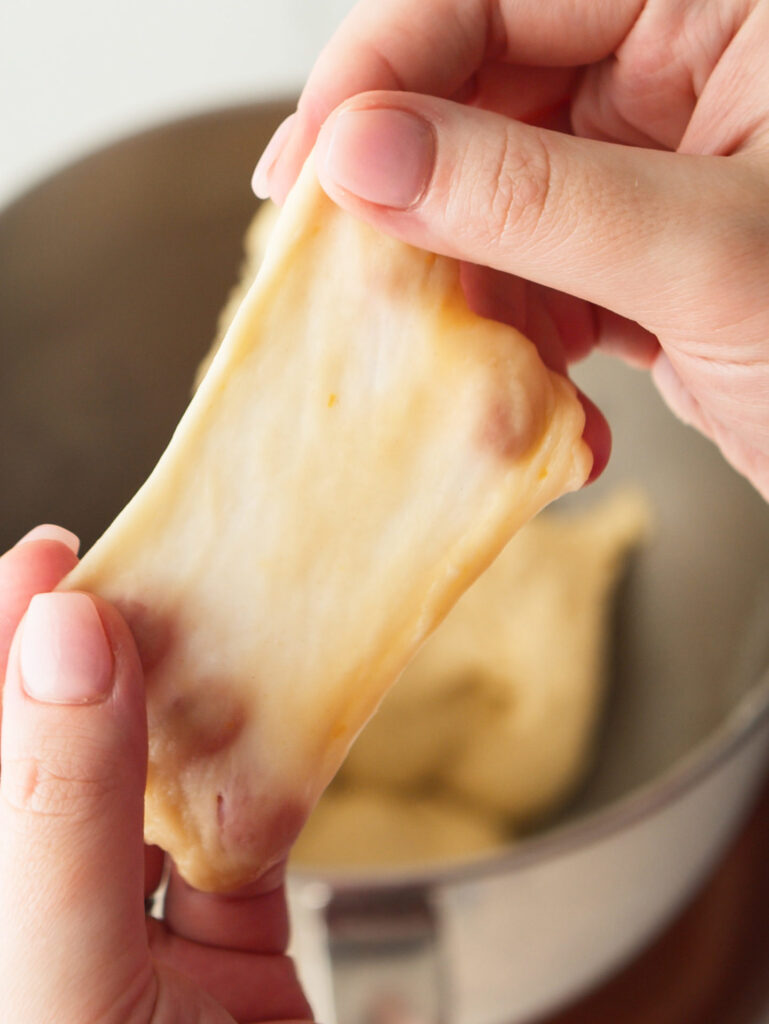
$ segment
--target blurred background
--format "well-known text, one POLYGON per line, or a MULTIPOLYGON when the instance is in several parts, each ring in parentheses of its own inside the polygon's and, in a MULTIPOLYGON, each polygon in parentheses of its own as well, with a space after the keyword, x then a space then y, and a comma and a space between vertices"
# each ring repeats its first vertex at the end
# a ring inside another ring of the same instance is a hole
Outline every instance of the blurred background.
POLYGON ((0 204, 77 154, 143 126, 226 103, 287 96, 298 92, 320 47, 353 4, 352 0, 131 0, 41 0, 1 0, 0 17, 0 204))

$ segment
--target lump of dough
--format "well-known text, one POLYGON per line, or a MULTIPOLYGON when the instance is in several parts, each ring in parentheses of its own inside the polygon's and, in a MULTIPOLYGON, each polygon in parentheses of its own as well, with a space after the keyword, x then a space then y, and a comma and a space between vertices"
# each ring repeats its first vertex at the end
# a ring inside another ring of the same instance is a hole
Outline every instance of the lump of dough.
POLYGON ((541 516, 526 526, 462 598, 420 650, 351 749, 340 775, 347 786, 384 786, 396 791, 431 786, 515 824, 544 814, 567 795, 580 780, 588 760, 603 694, 611 598, 625 557, 646 530, 649 514, 646 499, 628 490, 578 514, 541 516))
POLYGON ((326 792, 301 833, 293 851, 291 861, 293 865, 324 869, 357 868, 402 868, 467 859, 496 851, 508 840, 505 832, 492 818, 448 798, 434 795, 411 795, 361 787, 351 790, 330 790, 326 792))
POLYGON ((381 235, 335 207, 318 185, 311 156, 278 218, 264 260, 175 435, 146 484, 61 586, 92 591, 117 604, 133 629, 146 673, 149 743, 144 837, 167 850, 190 885, 220 892, 246 884, 285 859, 307 815, 340 765, 351 742, 422 641, 521 525, 549 501, 585 483, 592 457, 583 440, 584 412, 571 383, 545 367, 534 346, 514 329, 473 315, 463 298, 457 264, 381 235))

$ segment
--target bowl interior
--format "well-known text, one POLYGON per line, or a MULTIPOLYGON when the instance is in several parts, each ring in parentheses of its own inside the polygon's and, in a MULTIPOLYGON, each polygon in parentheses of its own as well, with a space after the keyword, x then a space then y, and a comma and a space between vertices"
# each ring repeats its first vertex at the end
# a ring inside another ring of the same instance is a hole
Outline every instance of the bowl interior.
MULTIPOLYGON (((0 214, 0 433, 0 544, 4 549, 38 521, 58 521, 78 531, 85 547, 94 541, 149 473, 187 402, 193 371, 213 337, 217 314, 238 271, 243 231, 256 206, 249 188, 250 171, 273 129, 291 108, 277 102, 219 112, 154 129, 101 150, 50 178, 0 214)), ((750 687, 767 661, 765 648, 752 640, 765 634, 769 553, 769 511, 756 493, 726 465, 712 446, 668 414, 646 376, 606 359, 591 358, 575 376, 606 413, 614 431, 614 455, 602 481, 571 500, 586 504, 625 481, 640 483, 651 497, 657 519, 653 539, 637 558, 620 596, 614 641, 614 680, 595 769, 568 817, 592 811, 654 777, 716 729, 750 687)))

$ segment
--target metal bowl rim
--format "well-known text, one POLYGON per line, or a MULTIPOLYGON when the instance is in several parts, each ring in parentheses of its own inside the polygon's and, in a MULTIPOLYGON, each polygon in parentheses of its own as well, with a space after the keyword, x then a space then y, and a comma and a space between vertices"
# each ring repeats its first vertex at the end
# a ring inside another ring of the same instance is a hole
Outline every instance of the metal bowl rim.
POLYGON ((301 883, 316 883, 335 893, 351 895, 415 890, 475 881, 491 876, 508 875, 563 858, 596 845, 659 815, 706 781, 731 760, 762 730, 769 732, 769 676, 767 672, 742 698, 708 737, 698 743, 657 776, 583 817, 564 822, 538 834, 527 836, 496 852, 466 860, 397 870, 347 869, 343 871, 291 867, 291 876, 301 883))

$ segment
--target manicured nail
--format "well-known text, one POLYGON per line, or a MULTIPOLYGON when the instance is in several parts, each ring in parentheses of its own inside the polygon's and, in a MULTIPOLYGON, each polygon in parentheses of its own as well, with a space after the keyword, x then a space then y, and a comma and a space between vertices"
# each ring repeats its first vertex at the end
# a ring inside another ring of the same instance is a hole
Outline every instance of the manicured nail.
POLYGON ((72 532, 62 527, 51 524, 44 524, 36 527, 31 530, 20 539, 16 544, 21 544, 32 541, 41 540, 53 540, 62 543, 68 547, 76 554, 78 553, 80 544, 79 538, 72 532))
POLYGON ((366 201, 396 209, 405 209, 417 202, 424 192, 432 175, 435 159, 435 138, 432 126, 420 117, 402 110, 377 108, 361 110, 344 110, 335 117, 321 172, 340 188, 366 201))
POLYGON ((282 152, 290 134, 296 117, 296 113, 289 116, 279 125, 261 156, 257 164, 252 177, 252 189, 258 198, 265 199, 270 198, 270 175, 282 152))
POLYGON ((113 656, 97 609, 88 594, 55 592, 36 595, 30 603, 22 627, 20 662, 23 685, 28 695, 41 702, 64 704, 89 704, 103 700, 112 688, 113 656))

